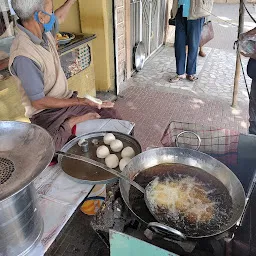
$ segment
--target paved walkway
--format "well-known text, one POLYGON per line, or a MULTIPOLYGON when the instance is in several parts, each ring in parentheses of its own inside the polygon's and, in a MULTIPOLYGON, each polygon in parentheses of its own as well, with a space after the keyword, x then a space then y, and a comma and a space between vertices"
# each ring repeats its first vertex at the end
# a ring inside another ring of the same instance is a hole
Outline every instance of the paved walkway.
MULTIPOLYGON (((145 149, 149 146, 159 146, 161 136, 169 121, 178 121, 195 123, 200 123, 206 125, 212 125, 219 128, 225 128, 238 130, 243 133, 247 133, 248 127, 248 96, 244 82, 241 76, 239 88, 238 107, 235 109, 231 108, 233 85, 235 62, 235 52, 230 52, 218 49, 206 48, 207 58, 199 58, 198 65, 198 69, 199 79, 194 82, 184 80, 174 84, 169 83, 169 78, 175 74, 175 62, 174 51, 172 47, 164 47, 148 61, 142 71, 134 75, 126 84, 126 88, 122 93, 116 105, 124 119, 130 120, 136 123, 135 135, 145 149)), ((247 59, 243 59, 243 63, 246 68, 247 59)), ((247 82, 250 83, 249 77, 247 82)))
POLYGON ((125 120, 126 119, 135 122, 135 136, 141 144, 144 150, 150 146, 160 146, 160 140, 165 128, 170 121, 176 121, 196 123, 207 125, 211 125, 220 128, 225 128, 234 130, 238 130, 244 133, 247 133, 247 123, 248 117, 247 112, 247 108, 241 109, 232 109, 227 102, 218 100, 210 100, 205 97, 192 96, 164 91, 157 90, 151 86, 134 84, 122 93, 122 97, 117 101, 116 106, 125 120))
MULTIPOLYGON (((155 89, 170 92, 180 93, 186 95, 192 95, 202 97, 206 97, 210 99, 215 99, 217 96, 219 100, 223 100, 231 104, 232 100, 234 79, 236 59, 235 51, 231 52, 219 49, 205 48, 207 55, 205 58, 199 57, 197 69, 199 78, 196 82, 192 82, 185 80, 174 83, 169 82, 170 78, 175 75, 175 63, 174 50, 171 46, 164 47, 148 61, 142 71, 134 75, 132 79, 126 84, 139 86, 142 85, 154 87, 155 89)), ((248 97, 246 88, 243 77, 241 75, 238 98, 239 105, 248 105, 248 97)), ((243 65, 246 71, 247 59, 243 57, 243 65)), ((249 86, 251 82, 247 76, 248 84, 249 86)))

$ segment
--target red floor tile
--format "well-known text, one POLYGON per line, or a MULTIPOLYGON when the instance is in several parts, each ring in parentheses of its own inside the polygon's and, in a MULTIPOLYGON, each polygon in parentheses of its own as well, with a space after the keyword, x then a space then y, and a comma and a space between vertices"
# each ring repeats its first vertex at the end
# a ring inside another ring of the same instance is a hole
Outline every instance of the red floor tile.
POLYGON ((196 99, 199 103, 195 101, 195 97, 191 97, 175 93, 167 93, 152 89, 146 89, 142 87, 130 86, 122 94, 123 98, 119 98, 116 103, 116 107, 119 111, 124 119, 125 119, 135 122, 135 136, 140 142, 144 150, 150 146, 160 146, 160 139, 166 127, 170 121, 194 122, 206 125, 213 125, 220 128, 226 127, 231 129, 235 127, 245 134, 248 130, 240 125, 243 120, 247 124, 248 117, 247 110, 243 109, 242 113, 240 114, 241 118, 234 117, 231 110, 229 103, 214 101, 203 99, 196 99))

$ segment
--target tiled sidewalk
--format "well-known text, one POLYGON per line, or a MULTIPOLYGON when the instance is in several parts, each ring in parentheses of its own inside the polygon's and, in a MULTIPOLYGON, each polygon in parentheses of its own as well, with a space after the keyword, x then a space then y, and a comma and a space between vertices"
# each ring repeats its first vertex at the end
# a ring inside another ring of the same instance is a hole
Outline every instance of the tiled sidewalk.
POLYGON ((212 125, 221 128, 235 129, 245 133, 247 132, 247 108, 236 110, 232 109, 227 102, 217 100, 209 100, 205 98, 194 96, 190 96, 177 93, 166 92, 157 90, 156 87, 141 85, 133 85, 125 90, 122 94, 122 98, 117 101, 116 106, 125 120, 126 119, 135 122, 135 136, 141 144, 144 150, 148 147, 153 146, 160 146, 160 140, 164 130, 170 121, 194 122, 206 125, 212 125))
MULTIPOLYGON (((214 126, 220 128, 234 129, 247 134, 248 126, 248 96, 242 75, 240 79, 238 98, 238 105, 236 109, 231 108, 236 58, 236 52, 218 49, 204 48, 207 56, 204 58, 199 57, 197 66, 198 80, 194 82, 185 80, 170 84, 169 80, 171 76, 175 75, 175 64, 174 49, 168 46, 164 46, 152 57, 147 61, 142 71, 136 74, 124 85, 124 89, 115 105, 125 119, 136 122, 135 135, 145 149, 150 146, 159 146, 161 137, 165 128, 170 121, 193 122, 214 126)), ((247 59, 243 57, 242 61, 246 72, 247 59)), ((250 86, 251 80, 246 76, 248 85, 250 86)))
MULTIPOLYGON (((126 86, 134 85, 137 86, 145 86, 155 88, 153 89, 169 92, 174 92, 188 95, 192 95, 211 99, 215 99, 217 98, 231 104, 232 98, 234 79, 236 60, 236 56, 235 51, 231 52, 224 50, 208 48, 204 48, 207 55, 205 58, 200 57, 198 58, 197 73, 199 77, 198 81, 192 82, 185 80, 174 83, 169 82, 170 78, 175 75, 175 65, 174 48, 167 46, 165 46, 158 51, 145 65, 142 71, 136 74, 127 82, 126 86)), ((239 106, 242 105, 248 105, 248 97, 243 77, 241 76, 239 88, 238 99, 239 106)), ((246 73, 247 59, 243 57, 243 65, 246 73)), ((248 84, 250 87, 251 80, 247 77, 248 84)))

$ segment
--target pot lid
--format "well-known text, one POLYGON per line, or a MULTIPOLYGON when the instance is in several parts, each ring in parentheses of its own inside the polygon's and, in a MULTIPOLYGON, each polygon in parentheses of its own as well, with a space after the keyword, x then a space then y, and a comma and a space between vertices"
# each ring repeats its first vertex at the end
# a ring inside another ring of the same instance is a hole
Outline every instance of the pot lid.
POLYGON ((40 127, 39 126, 28 123, 12 121, 0 121, 0 201, 1 201, 17 193, 31 183, 49 164, 52 159, 55 152, 54 141, 47 131, 40 127))
POLYGON ((146 58, 146 54, 144 44, 141 42, 139 42, 136 47, 135 52, 135 67, 137 71, 139 71, 143 68, 146 58))

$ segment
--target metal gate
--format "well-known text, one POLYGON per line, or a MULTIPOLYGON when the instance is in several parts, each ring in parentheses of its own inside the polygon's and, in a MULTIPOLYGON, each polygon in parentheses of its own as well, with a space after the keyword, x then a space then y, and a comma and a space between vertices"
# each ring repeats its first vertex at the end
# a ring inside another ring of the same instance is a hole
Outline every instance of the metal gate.
POLYGON ((136 45, 141 41, 145 44, 146 56, 147 58, 151 55, 163 44, 163 40, 165 23, 165 16, 166 0, 130 0, 131 8, 131 18, 130 22, 131 32, 131 64, 132 70, 134 69, 133 65, 134 61, 134 49, 136 45))

